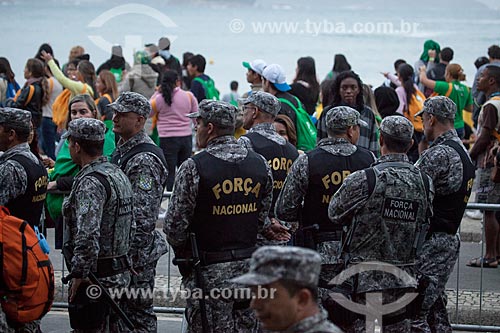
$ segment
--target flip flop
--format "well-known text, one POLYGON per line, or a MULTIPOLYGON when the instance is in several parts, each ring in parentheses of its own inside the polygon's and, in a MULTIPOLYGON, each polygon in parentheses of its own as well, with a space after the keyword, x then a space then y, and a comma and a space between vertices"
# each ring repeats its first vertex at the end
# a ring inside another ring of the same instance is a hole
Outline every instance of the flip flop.
POLYGON ((498 262, 496 258, 486 258, 482 257, 484 258, 474 258, 470 260, 467 264, 467 266, 471 267, 475 267, 492 268, 497 268, 498 266, 498 262))

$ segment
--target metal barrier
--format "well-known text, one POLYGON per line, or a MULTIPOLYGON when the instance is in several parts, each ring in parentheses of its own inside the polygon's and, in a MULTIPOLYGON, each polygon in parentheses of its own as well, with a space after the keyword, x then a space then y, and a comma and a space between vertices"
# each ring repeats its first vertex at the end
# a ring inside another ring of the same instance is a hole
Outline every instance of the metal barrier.
MULTIPOLYGON (((483 268, 481 265, 480 272, 480 288, 479 293, 480 293, 479 316, 479 325, 452 324, 453 330, 476 332, 500 332, 500 326, 485 326, 481 325, 482 321, 483 286, 483 268)), ((491 204, 469 203, 466 209, 474 210, 500 211, 500 204, 491 204)), ((157 313, 168 314, 184 314, 184 308, 168 307, 154 307, 154 311, 157 313)), ((455 322, 459 323, 459 313, 458 296, 460 275, 459 267, 460 259, 459 257, 456 264, 457 270, 457 278, 455 308, 455 322)), ((481 257, 485 256, 484 255, 484 217, 483 215, 483 222, 481 244, 481 257)), ((52 308, 68 308, 68 303, 60 302, 55 302, 52 308)), ((170 265, 168 265, 167 287, 170 291, 170 282, 171 278, 170 265)), ((171 196, 171 192, 164 192, 163 198, 168 200, 171 196)), ((166 214, 162 213, 158 218, 163 220, 166 214)), ((170 250, 168 253, 168 262, 171 263, 170 250)), ((64 259, 62 270, 64 276, 64 259)), ((64 293, 64 287, 63 289, 63 295, 64 293)))

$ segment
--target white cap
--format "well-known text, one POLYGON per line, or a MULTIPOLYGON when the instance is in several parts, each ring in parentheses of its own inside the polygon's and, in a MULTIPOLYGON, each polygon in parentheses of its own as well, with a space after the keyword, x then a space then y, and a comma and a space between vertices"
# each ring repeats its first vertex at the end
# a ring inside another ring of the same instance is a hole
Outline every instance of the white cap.
POLYGON ((289 91, 291 88, 286 82, 286 77, 284 71, 280 65, 276 64, 267 65, 262 74, 262 76, 267 80, 274 84, 275 87, 279 90, 283 92, 289 91))
POLYGON ((261 59, 256 59, 249 63, 250 62, 244 62, 242 63, 245 68, 250 69, 259 74, 261 76, 264 70, 267 65, 265 61, 261 59))

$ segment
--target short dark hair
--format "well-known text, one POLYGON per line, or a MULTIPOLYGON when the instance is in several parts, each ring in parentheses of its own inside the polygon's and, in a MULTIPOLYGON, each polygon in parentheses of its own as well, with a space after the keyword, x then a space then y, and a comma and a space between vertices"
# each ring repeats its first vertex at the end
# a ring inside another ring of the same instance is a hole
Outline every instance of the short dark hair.
POLYGON ((410 149, 411 145, 411 140, 403 140, 387 134, 381 131, 380 133, 383 138, 384 142, 384 144, 387 148, 390 151, 396 153, 405 153, 410 149))
POLYGON ((474 64, 477 70, 478 69, 482 66, 489 63, 489 59, 487 57, 481 56, 483 57, 478 57, 474 63, 474 64))
POLYGON ((188 61, 192 66, 196 66, 198 71, 199 72, 203 73, 205 70, 206 65, 206 61, 204 57, 202 55, 198 54, 189 58, 188 61))
POLYGON ((233 90, 237 90, 238 88, 238 82, 236 81, 231 81, 230 84, 230 89, 233 90))
MULTIPOLYGON (((224 135, 233 135, 235 131, 235 126, 221 126, 217 124, 212 123, 213 125, 216 129, 217 134, 221 136, 224 135)), ((200 118, 204 126, 207 126, 210 122, 203 118, 200 118)))
POLYGON ((500 67, 493 65, 489 65, 484 68, 488 69, 488 76, 494 78, 495 82, 496 82, 497 86, 500 86, 500 67))
POLYGON ((194 54, 191 52, 184 52, 183 55, 183 59, 182 66, 185 67, 187 66, 189 60, 194 54))
POLYGON ((488 56, 493 59, 500 59, 500 46, 497 45, 493 45, 488 48, 488 56))
POLYGON ((79 144, 83 151, 88 155, 94 157, 102 155, 103 153, 104 140, 98 141, 93 141, 77 138, 71 137, 70 135, 69 140, 79 144))
POLYGON ((341 129, 335 128, 337 129, 331 129, 327 128, 327 132, 329 137, 333 137, 347 133, 347 128, 341 129))
POLYGON ((395 68, 396 72, 401 64, 406 64, 406 61, 402 59, 397 59, 394 63, 394 70, 395 68))
POLYGON ((290 296, 292 296, 296 295, 299 291, 303 289, 307 289, 311 292, 314 303, 318 301, 318 288, 316 287, 307 286, 299 283, 297 281, 288 279, 280 279, 279 282, 282 286, 286 289, 290 296))
POLYGON ((454 53, 454 52, 450 47, 446 47, 442 49, 440 53, 441 60, 448 62, 449 62, 453 59, 454 53))
POLYGON ((433 115, 437 120, 440 123, 446 125, 453 125, 454 123, 454 119, 449 118, 440 116, 441 115, 434 115, 433 113, 433 115))
POLYGON ((21 128, 22 127, 13 126, 6 123, 0 123, 0 126, 2 126, 6 132, 11 131, 9 130, 14 130, 16 133, 18 140, 22 142, 27 142, 30 134, 30 129, 26 129, 25 127, 21 128))

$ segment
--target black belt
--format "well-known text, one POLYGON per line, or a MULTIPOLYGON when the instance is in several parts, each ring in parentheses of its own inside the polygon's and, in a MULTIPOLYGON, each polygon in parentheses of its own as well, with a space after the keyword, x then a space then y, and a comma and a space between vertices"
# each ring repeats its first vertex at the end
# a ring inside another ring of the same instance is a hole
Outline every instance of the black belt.
POLYGON ((94 272, 97 277, 100 278, 109 277, 124 272, 128 270, 130 266, 129 265, 128 259, 126 255, 112 258, 103 258, 97 260, 97 272, 94 272))
POLYGON ((316 244, 317 244, 330 241, 339 241, 341 240, 342 232, 340 231, 335 231, 331 232, 323 232, 315 233, 314 236, 314 240, 316 244))
POLYGON ((230 250, 217 252, 201 252, 200 255, 201 262, 204 266, 217 263, 236 261, 250 258, 253 253, 256 249, 256 247, 252 247, 250 248, 230 250))

